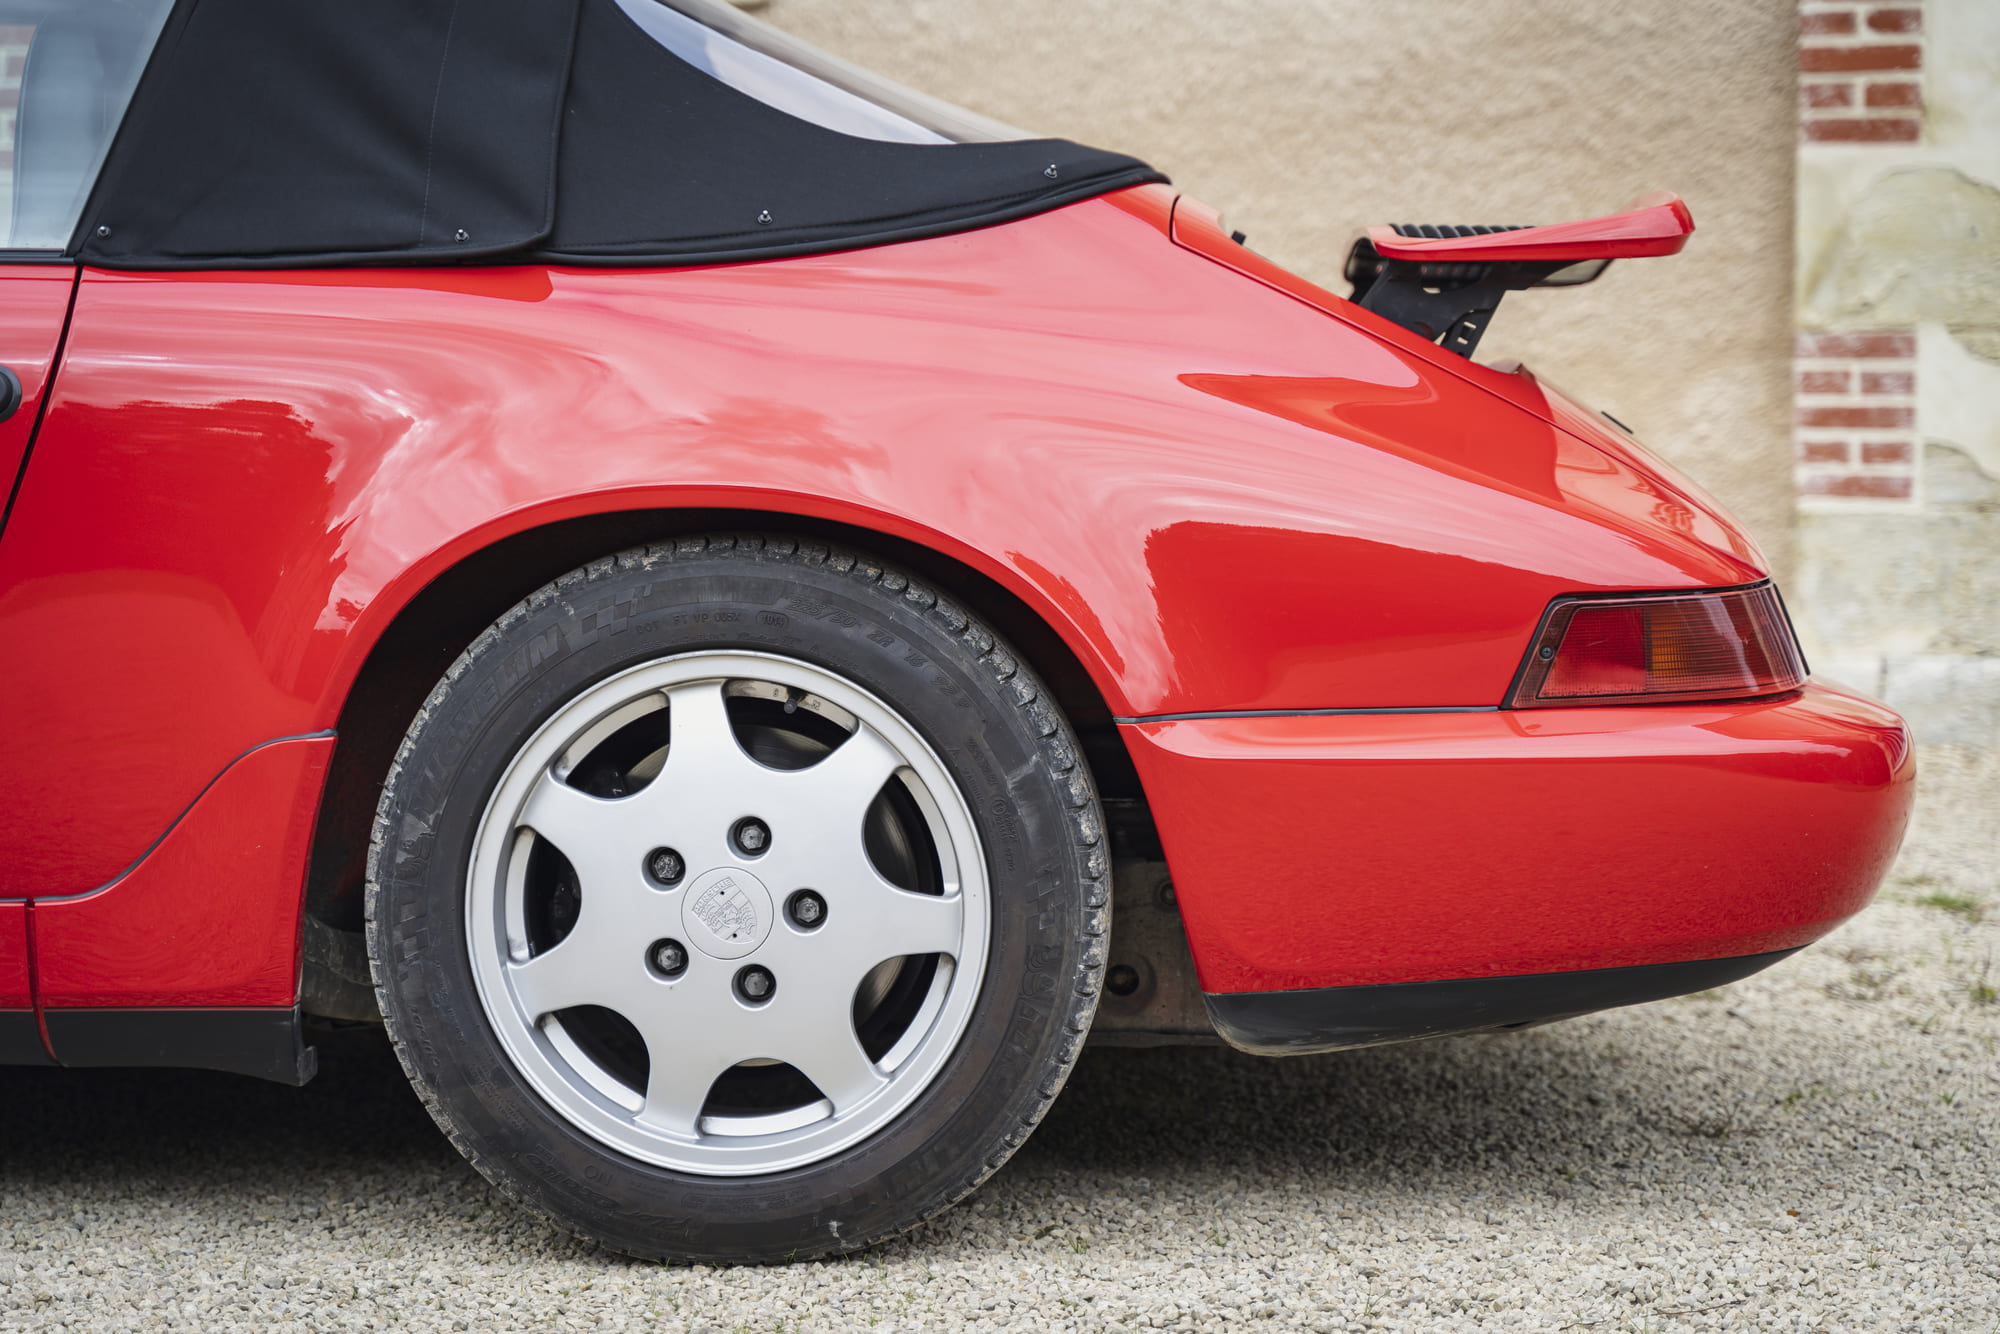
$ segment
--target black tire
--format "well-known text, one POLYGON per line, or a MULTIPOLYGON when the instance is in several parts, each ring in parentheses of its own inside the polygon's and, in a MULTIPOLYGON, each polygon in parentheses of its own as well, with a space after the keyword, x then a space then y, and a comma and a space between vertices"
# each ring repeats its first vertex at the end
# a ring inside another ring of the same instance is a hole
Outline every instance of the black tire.
POLYGON ((1097 799, 1073 733, 1038 680, 989 628, 900 571, 856 552, 773 535, 695 537, 626 551, 565 575, 511 608, 460 656, 431 694, 404 738, 381 797, 368 864, 367 935, 379 1008, 404 1069, 439 1125, 481 1173, 516 1201, 563 1229, 637 1257, 739 1262, 803 1259, 862 1248, 906 1230, 966 1197, 1024 1142, 1064 1083, 1094 1015, 1109 929, 1109 864, 1097 799), (790 656, 844 676, 900 710, 939 756, 973 812, 990 877, 991 923, 986 969, 967 1028, 933 1082, 887 1126, 854 1147, 796 1170, 753 1177, 704 1176, 657 1167, 611 1149, 553 1111, 513 1067, 482 1006, 468 958, 465 887, 475 830, 503 765, 555 709, 595 682, 670 653, 729 647, 790 656))

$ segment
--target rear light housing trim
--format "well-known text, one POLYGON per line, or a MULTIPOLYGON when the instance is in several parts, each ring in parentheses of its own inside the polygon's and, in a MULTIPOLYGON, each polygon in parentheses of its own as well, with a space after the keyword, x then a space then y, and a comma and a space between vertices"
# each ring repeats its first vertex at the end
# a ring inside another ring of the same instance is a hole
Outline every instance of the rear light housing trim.
POLYGON ((1671 703, 1751 698, 1788 693, 1804 685, 1809 671, 1776 585, 1766 580, 1731 588, 1562 596, 1549 604, 1503 706, 1518 709, 1671 703))

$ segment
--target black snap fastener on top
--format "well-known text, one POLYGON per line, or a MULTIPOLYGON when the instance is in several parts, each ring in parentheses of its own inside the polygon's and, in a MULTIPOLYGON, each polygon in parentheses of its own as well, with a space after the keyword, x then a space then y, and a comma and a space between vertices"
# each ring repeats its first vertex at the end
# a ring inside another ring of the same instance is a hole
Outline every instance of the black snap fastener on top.
POLYGON ((772 224, 773 220, 771 213, 767 210, 762 210, 757 216, 756 220, 759 225, 768 225, 772 224))
POLYGON ((1054 164, 1050 164, 1044 169, 1043 174, 1050 179, 1059 179, 1059 168, 1054 164))
POLYGON ((669 939, 656 942, 647 950, 647 962, 656 975, 669 979, 677 978, 686 971, 689 960, 688 951, 680 942, 669 939))
POLYGON ((111 236, 111 228, 107 225, 99 225, 95 230, 95 235, 100 238, 105 238, 111 236))
POLYGON ((769 970, 760 966, 752 965, 739 970, 735 979, 735 989, 742 999, 753 1004, 760 1004, 769 1000, 775 991, 775 978, 769 970))
POLYGON ((470 233, 465 229, 461 228, 456 230, 455 235, 455 240, 459 242, 464 242, 470 239, 470 233))
POLYGON ((662 847, 655 849, 647 855, 645 863, 646 874, 654 883, 663 887, 670 887, 677 884, 685 875, 685 861, 675 849, 662 847))
POLYGON ((764 822, 754 817, 746 817, 735 824, 731 830, 731 842, 739 852, 747 856, 758 856, 767 851, 771 843, 771 832, 764 822))
POLYGON ((827 907, 823 898, 813 890, 800 890, 791 896, 786 905, 787 916, 798 927, 809 930, 817 927, 825 921, 827 914, 827 907))

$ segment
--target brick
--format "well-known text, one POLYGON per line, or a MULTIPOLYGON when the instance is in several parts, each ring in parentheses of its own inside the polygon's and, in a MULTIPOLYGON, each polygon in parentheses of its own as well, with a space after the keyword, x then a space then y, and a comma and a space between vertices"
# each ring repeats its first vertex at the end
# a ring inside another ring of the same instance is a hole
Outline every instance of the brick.
POLYGON ((1813 370, 1800 372, 1797 382, 1798 393, 1807 394, 1844 394, 1848 392, 1851 384, 1851 374, 1845 370, 1813 370))
POLYGON ((1866 105, 1871 108, 1901 108, 1920 109, 1922 105, 1922 94, 1921 85, 1913 81, 1873 82, 1866 89, 1866 105))
POLYGON ((1914 373, 1906 371, 1863 371, 1861 378, 1861 393, 1866 394, 1887 394, 1906 395, 1914 393, 1914 373))
POLYGON ((1839 427, 1869 429, 1907 429, 1914 426, 1914 409, 1907 407, 1843 406, 1839 407, 1801 407, 1798 416, 1798 424, 1805 427, 1839 427))
POLYGON ((1853 84, 1842 82, 1838 83, 1813 83, 1800 85, 1801 98, 1805 106, 1817 109, 1850 107, 1854 105, 1853 84))
POLYGON ((1810 73, 1916 70, 1921 68, 1921 47, 1913 44, 1878 44, 1874 45, 1843 47, 1802 45, 1799 54, 1799 70, 1810 73))
POLYGON ((1809 359, 1915 358, 1916 340, 1914 333, 1888 332, 1868 332, 1864 333, 1837 333, 1799 334, 1795 340, 1795 357, 1809 359))
POLYGON ((1870 441, 1862 444, 1862 461, 1867 464, 1909 464, 1913 458, 1913 448, 1909 441, 1870 441))
POLYGON ((1807 120, 1801 127, 1804 138, 1815 142, 1917 142, 1921 136, 1921 122, 1915 118, 1898 118, 1865 119, 1851 118, 1807 120))
POLYGON ((1800 458, 1807 463, 1826 463, 1845 464, 1850 461, 1850 445, 1844 441, 1815 440, 1802 442, 1800 450, 1800 458))
POLYGON ((1851 34, 1857 31, 1856 14, 1851 10, 1831 10, 1804 14, 1800 18, 1800 35, 1807 36, 1840 35, 1851 34))
POLYGON ((1891 499, 1907 499, 1912 493, 1912 479, 1906 476, 1871 475, 1813 474, 1800 479, 1800 493, 1809 496, 1891 499))
POLYGON ((1877 8, 1868 15, 1867 26, 1871 31, 1889 34, 1912 34, 1920 32, 1922 27, 1922 10, 1915 8, 1877 8))

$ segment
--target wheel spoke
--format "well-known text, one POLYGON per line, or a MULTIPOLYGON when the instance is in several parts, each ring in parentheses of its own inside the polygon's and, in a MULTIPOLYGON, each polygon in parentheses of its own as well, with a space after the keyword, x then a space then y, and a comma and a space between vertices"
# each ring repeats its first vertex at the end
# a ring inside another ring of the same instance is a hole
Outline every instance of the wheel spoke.
POLYGON ((849 1003, 815 995, 809 1004, 794 1006, 784 1018, 784 1041, 773 1057, 787 1061, 809 1078, 833 1105, 835 1115, 842 1114, 881 1087, 885 1079, 863 1049, 853 1027, 849 1003))
POLYGON ((884 905, 875 912, 868 936, 881 960, 896 956, 941 953, 957 957, 963 945, 963 899, 956 895, 945 897, 914 893, 892 888, 878 889, 874 897, 884 905))
POLYGON ((731 728, 721 681, 707 681, 671 688, 667 693, 669 701, 669 746, 663 775, 684 783, 701 782, 753 764, 738 743, 731 728))
POLYGON ((815 807, 818 819, 830 825, 844 826, 857 841, 860 835, 861 820, 881 788, 904 763, 897 751, 865 722, 830 754, 807 769, 797 771, 794 781, 805 790, 801 798, 815 807))
POLYGON ((570 937, 529 960, 506 965, 508 978, 515 994, 532 1022, 541 1016, 579 1005, 596 1004, 622 1010, 630 1003, 618 983, 622 970, 610 964, 589 938, 579 939, 580 933, 573 931, 570 937))
POLYGON ((687 1050, 671 1042, 654 1043, 655 1027, 646 1028, 650 1068, 644 1106, 637 1119, 648 1127, 690 1137, 697 1134, 700 1112, 716 1079, 736 1061, 706 1050, 687 1050))
POLYGON ((638 877, 637 866, 621 868, 618 857, 626 849, 619 835, 622 825, 632 817, 623 799, 608 799, 591 796, 544 772, 524 806, 519 823, 532 828, 564 854, 582 880, 586 898, 593 891, 607 890, 638 877))

